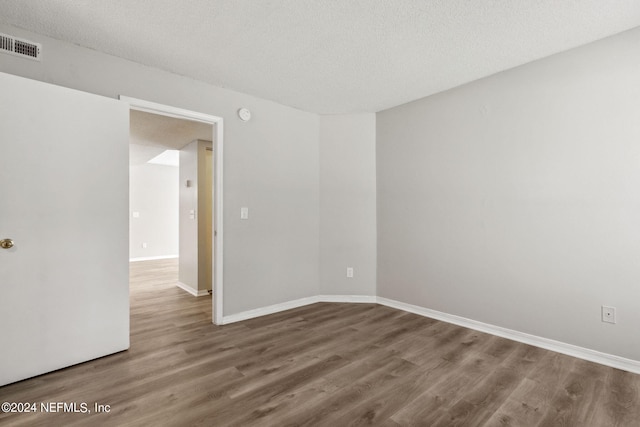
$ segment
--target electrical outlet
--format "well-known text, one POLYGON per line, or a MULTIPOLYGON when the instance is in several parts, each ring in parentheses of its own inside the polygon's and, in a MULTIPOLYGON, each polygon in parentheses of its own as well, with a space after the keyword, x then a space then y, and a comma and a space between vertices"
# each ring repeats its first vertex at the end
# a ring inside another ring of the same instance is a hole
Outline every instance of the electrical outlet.
POLYGON ((353 278, 354 276, 354 269, 352 267, 348 267, 346 273, 346 277, 349 278, 353 278))
POLYGON ((605 322, 615 324, 616 322, 616 308, 614 307, 606 306, 602 306, 602 322, 605 322))

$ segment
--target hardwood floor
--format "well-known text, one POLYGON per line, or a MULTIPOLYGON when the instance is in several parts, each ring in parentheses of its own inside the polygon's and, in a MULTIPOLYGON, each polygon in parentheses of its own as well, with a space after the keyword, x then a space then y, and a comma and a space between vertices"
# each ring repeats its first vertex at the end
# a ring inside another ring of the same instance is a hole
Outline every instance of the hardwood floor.
POLYGON ((0 402, 46 402, 87 403, 91 413, 63 413, 0 414, 0 425, 17 426, 343 426, 352 425, 407 426, 640 426, 640 376, 378 305, 321 303, 221 327, 211 324, 211 297, 196 298, 174 286, 177 277, 175 260, 133 263, 131 267, 131 346, 130 350, 0 388, 0 402), (110 405, 109 413, 96 413, 94 404, 110 405))

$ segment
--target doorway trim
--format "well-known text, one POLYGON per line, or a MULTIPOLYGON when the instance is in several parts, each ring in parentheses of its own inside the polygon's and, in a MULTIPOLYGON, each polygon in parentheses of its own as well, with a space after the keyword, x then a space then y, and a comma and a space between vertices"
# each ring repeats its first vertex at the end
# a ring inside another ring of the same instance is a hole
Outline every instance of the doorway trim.
POLYGON ((166 116, 211 124, 216 135, 212 134, 214 145, 215 170, 213 187, 214 191, 214 207, 213 212, 214 234, 213 238, 214 244, 214 253, 213 266, 214 272, 212 290, 213 288, 212 320, 215 325, 223 325, 223 310, 223 144, 223 118, 206 114, 121 95, 118 99, 129 104, 131 110, 141 111, 166 116))

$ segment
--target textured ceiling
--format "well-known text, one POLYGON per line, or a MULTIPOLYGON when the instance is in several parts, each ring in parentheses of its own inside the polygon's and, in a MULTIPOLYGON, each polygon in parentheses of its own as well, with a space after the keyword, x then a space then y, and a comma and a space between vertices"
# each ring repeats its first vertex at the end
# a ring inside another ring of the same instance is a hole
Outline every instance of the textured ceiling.
POLYGON ((133 110, 130 113, 130 164, 135 165, 145 163, 167 149, 181 149, 194 139, 212 140, 213 132, 213 126, 208 124, 133 110))
POLYGON ((169 71, 309 111, 321 113, 375 112, 439 92, 479 78, 615 34, 640 25, 640 0, 249 0, 0 0, 0 22, 5 23, 169 71))
POLYGON ((213 126, 209 124, 139 111, 133 110, 130 113, 130 141, 135 144, 157 146, 173 149, 181 149, 190 142, 196 139, 211 140, 213 135, 213 126))

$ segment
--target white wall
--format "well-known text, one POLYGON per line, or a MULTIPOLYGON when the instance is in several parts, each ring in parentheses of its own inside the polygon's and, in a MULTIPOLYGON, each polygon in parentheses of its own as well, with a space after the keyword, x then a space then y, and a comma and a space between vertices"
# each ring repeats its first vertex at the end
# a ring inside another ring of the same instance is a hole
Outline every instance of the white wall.
POLYGON ((640 342, 637 338, 640 314, 640 28, 378 114, 377 117, 378 254, 378 295, 388 298, 640 361, 640 342), (613 325, 600 322, 600 305, 617 306, 618 323, 613 325))
POLYGON ((320 295, 376 295, 376 191, 375 168, 375 114, 321 116, 320 121, 320 295), (354 278, 346 278, 346 267, 354 267, 354 278))
POLYGON ((129 178, 130 198, 129 206, 130 214, 130 244, 129 255, 131 259, 151 257, 177 256, 179 252, 178 245, 178 167, 150 164, 131 165, 129 178), (134 211, 139 213, 139 218, 135 218, 131 215, 134 211), (142 243, 147 243, 147 248, 142 248, 142 243))
POLYGON ((224 178, 224 315, 230 314, 318 294, 319 232, 319 189, 318 116, 268 101, 210 85, 5 25, 0 25, 0 31, 43 44, 42 63, 2 54, 0 71, 115 98, 120 94, 222 117, 225 121, 224 178), (253 117, 250 122, 241 122, 235 112, 241 107, 252 109, 253 117), (239 213, 242 206, 250 207, 250 220, 241 222, 239 213))

